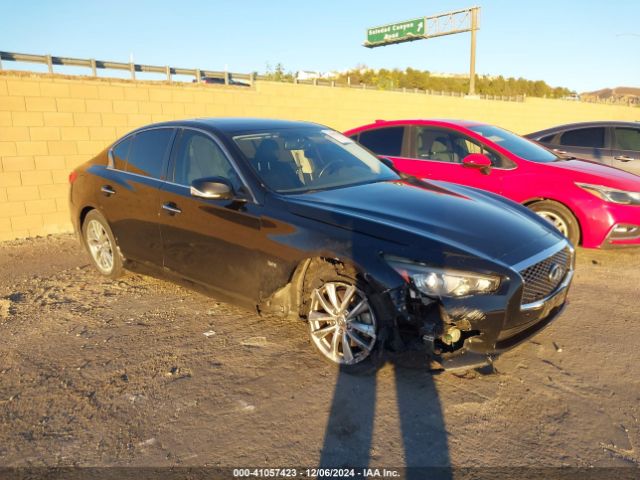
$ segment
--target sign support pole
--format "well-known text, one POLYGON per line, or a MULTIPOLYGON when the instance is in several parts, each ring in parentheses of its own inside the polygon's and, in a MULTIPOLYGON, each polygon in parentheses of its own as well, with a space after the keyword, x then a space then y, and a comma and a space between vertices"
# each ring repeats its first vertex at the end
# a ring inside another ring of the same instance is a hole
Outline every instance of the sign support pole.
POLYGON ((477 20, 478 8, 471 8, 471 36, 470 59, 470 74, 469 95, 475 95, 475 71, 476 49, 476 42, 477 20))

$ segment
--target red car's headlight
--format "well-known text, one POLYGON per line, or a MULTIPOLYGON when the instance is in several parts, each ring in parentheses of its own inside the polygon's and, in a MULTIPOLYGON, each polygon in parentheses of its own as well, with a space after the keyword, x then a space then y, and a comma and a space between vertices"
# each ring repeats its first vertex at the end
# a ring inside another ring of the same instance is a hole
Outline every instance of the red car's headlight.
POLYGON ((608 202, 627 205, 640 205, 640 192, 632 192, 621 190, 599 185, 580 183, 576 183, 576 185, 586 191, 608 202))

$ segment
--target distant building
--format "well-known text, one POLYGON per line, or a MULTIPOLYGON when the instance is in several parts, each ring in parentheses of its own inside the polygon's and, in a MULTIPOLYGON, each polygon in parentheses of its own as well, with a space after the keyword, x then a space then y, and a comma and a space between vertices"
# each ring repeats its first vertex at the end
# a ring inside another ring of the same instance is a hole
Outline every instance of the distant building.
POLYGON ((297 71, 295 76, 297 80, 311 80, 321 78, 319 72, 309 71, 297 71))
POLYGON ((608 103, 634 105, 640 105, 640 88, 630 87, 617 87, 612 89, 608 88, 592 92, 585 92, 581 94, 581 99, 588 102, 608 103))
POLYGON ((431 77, 446 78, 468 78, 470 74, 453 73, 435 72, 431 72, 430 75, 431 77))
POLYGON ((334 78, 340 74, 337 72, 327 72, 305 71, 296 71, 295 78, 300 81, 319 79, 325 79, 334 78))

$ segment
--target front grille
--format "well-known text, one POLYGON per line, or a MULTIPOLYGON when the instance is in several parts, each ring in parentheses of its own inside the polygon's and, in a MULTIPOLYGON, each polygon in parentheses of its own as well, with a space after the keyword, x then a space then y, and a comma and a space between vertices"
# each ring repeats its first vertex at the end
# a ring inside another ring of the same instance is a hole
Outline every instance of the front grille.
POLYGON ((522 304, 530 304, 541 300, 549 296, 562 282, 571 268, 572 261, 570 248, 564 248, 553 255, 542 261, 528 267, 520 272, 524 280, 524 286, 522 300, 522 304), (561 272, 554 277, 551 270, 556 271, 560 268, 561 272))

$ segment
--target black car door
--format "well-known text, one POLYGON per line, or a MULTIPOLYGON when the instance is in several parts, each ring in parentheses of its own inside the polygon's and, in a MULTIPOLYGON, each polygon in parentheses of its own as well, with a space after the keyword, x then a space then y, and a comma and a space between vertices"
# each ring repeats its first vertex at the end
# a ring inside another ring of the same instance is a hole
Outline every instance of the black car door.
POLYGON ((115 145, 111 152, 112 165, 106 170, 100 186, 102 195, 100 207, 110 224, 120 249, 126 258, 158 265, 162 264, 162 247, 158 222, 159 206, 159 194, 164 170, 166 166, 170 149, 176 130, 172 128, 151 128, 131 135, 115 145))
POLYGON ((255 305, 260 295, 262 276, 259 270, 267 261, 260 240, 262 206, 255 203, 237 171, 219 142, 208 132, 185 128, 180 133, 175 146, 166 184, 163 188, 158 206, 161 210, 160 221, 164 255, 164 266, 174 273, 228 295, 243 303, 255 305), (214 176, 226 178, 232 185, 240 200, 219 200, 191 196, 190 187, 193 180, 214 176))
POLYGON ((616 127, 613 129, 612 154, 612 166, 631 172, 640 176, 640 127, 616 127))

